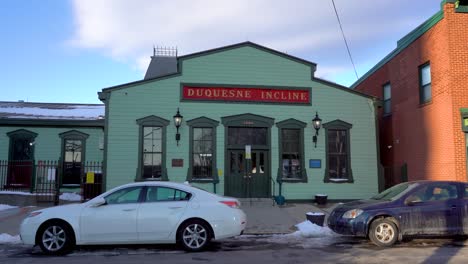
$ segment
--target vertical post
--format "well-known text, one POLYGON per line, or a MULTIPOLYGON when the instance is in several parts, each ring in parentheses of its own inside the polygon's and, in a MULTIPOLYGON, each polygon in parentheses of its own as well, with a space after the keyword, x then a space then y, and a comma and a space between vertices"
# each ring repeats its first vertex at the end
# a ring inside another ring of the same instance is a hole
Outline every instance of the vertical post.
POLYGON ((32 165, 31 163, 32 168, 31 172, 32 174, 30 180, 31 178, 30 189, 30 193, 33 193, 34 190, 35 180, 36 171, 35 160, 32 160, 32 165))
POLYGON ((50 166, 56 169, 54 185, 54 205, 59 205, 60 188, 61 170, 62 163, 60 159, 59 160, 55 162, 50 166))

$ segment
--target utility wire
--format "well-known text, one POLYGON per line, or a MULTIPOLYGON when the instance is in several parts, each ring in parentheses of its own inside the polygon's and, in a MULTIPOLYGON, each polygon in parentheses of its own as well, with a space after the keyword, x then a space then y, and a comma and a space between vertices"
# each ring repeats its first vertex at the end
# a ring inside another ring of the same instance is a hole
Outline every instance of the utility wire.
POLYGON ((359 78, 359 77, 353 60, 351 54, 346 38, 344 33, 340 19, 335 5, 334 0, 332 0, 333 5, 336 16, 339 24, 344 41, 347 49, 348 54, 354 70, 355 74, 357 78, 358 80, 359 78))

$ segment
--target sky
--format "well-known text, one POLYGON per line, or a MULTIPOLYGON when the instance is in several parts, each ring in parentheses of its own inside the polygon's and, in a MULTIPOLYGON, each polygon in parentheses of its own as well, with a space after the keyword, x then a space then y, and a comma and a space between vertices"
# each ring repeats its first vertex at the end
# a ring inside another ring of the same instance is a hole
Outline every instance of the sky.
MULTIPOLYGON (((1 101, 53 102, 72 103, 101 103, 96 94, 104 88, 143 79, 153 51, 153 46, 177 47, 179 56, 241 42, 249 41, 317 63, 317 77, 348 86, 357 80, 330 0, 177 0, 2 0, 0 12, 0 55, 1 101)), ((359 76, 363 75, 396 47, 397 41, 440 10, 440 0, 334 0, 359 76)))

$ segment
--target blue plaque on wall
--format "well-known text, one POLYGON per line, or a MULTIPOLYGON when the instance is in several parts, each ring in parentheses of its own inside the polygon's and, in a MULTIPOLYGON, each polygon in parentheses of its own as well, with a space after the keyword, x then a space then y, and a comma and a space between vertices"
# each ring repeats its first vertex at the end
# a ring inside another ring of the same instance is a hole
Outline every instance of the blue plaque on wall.
POLYGON ((310 159, 309 162, 309 168, 321 168, 321 159, 310 159))

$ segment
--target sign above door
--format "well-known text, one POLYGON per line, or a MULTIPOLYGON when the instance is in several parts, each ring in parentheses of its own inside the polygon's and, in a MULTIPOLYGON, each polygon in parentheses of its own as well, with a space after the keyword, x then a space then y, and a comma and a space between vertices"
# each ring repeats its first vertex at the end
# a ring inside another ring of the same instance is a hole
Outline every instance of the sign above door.
POLYGON ((220 101, 228 103, 233 102, 260 103, 292 104, 307 105, 311 104, 311 88, 281 87, 282 88, 274 87, 248 87, 212 86, 205 86, 189 85, 181 84, 181 101, 220 101))

